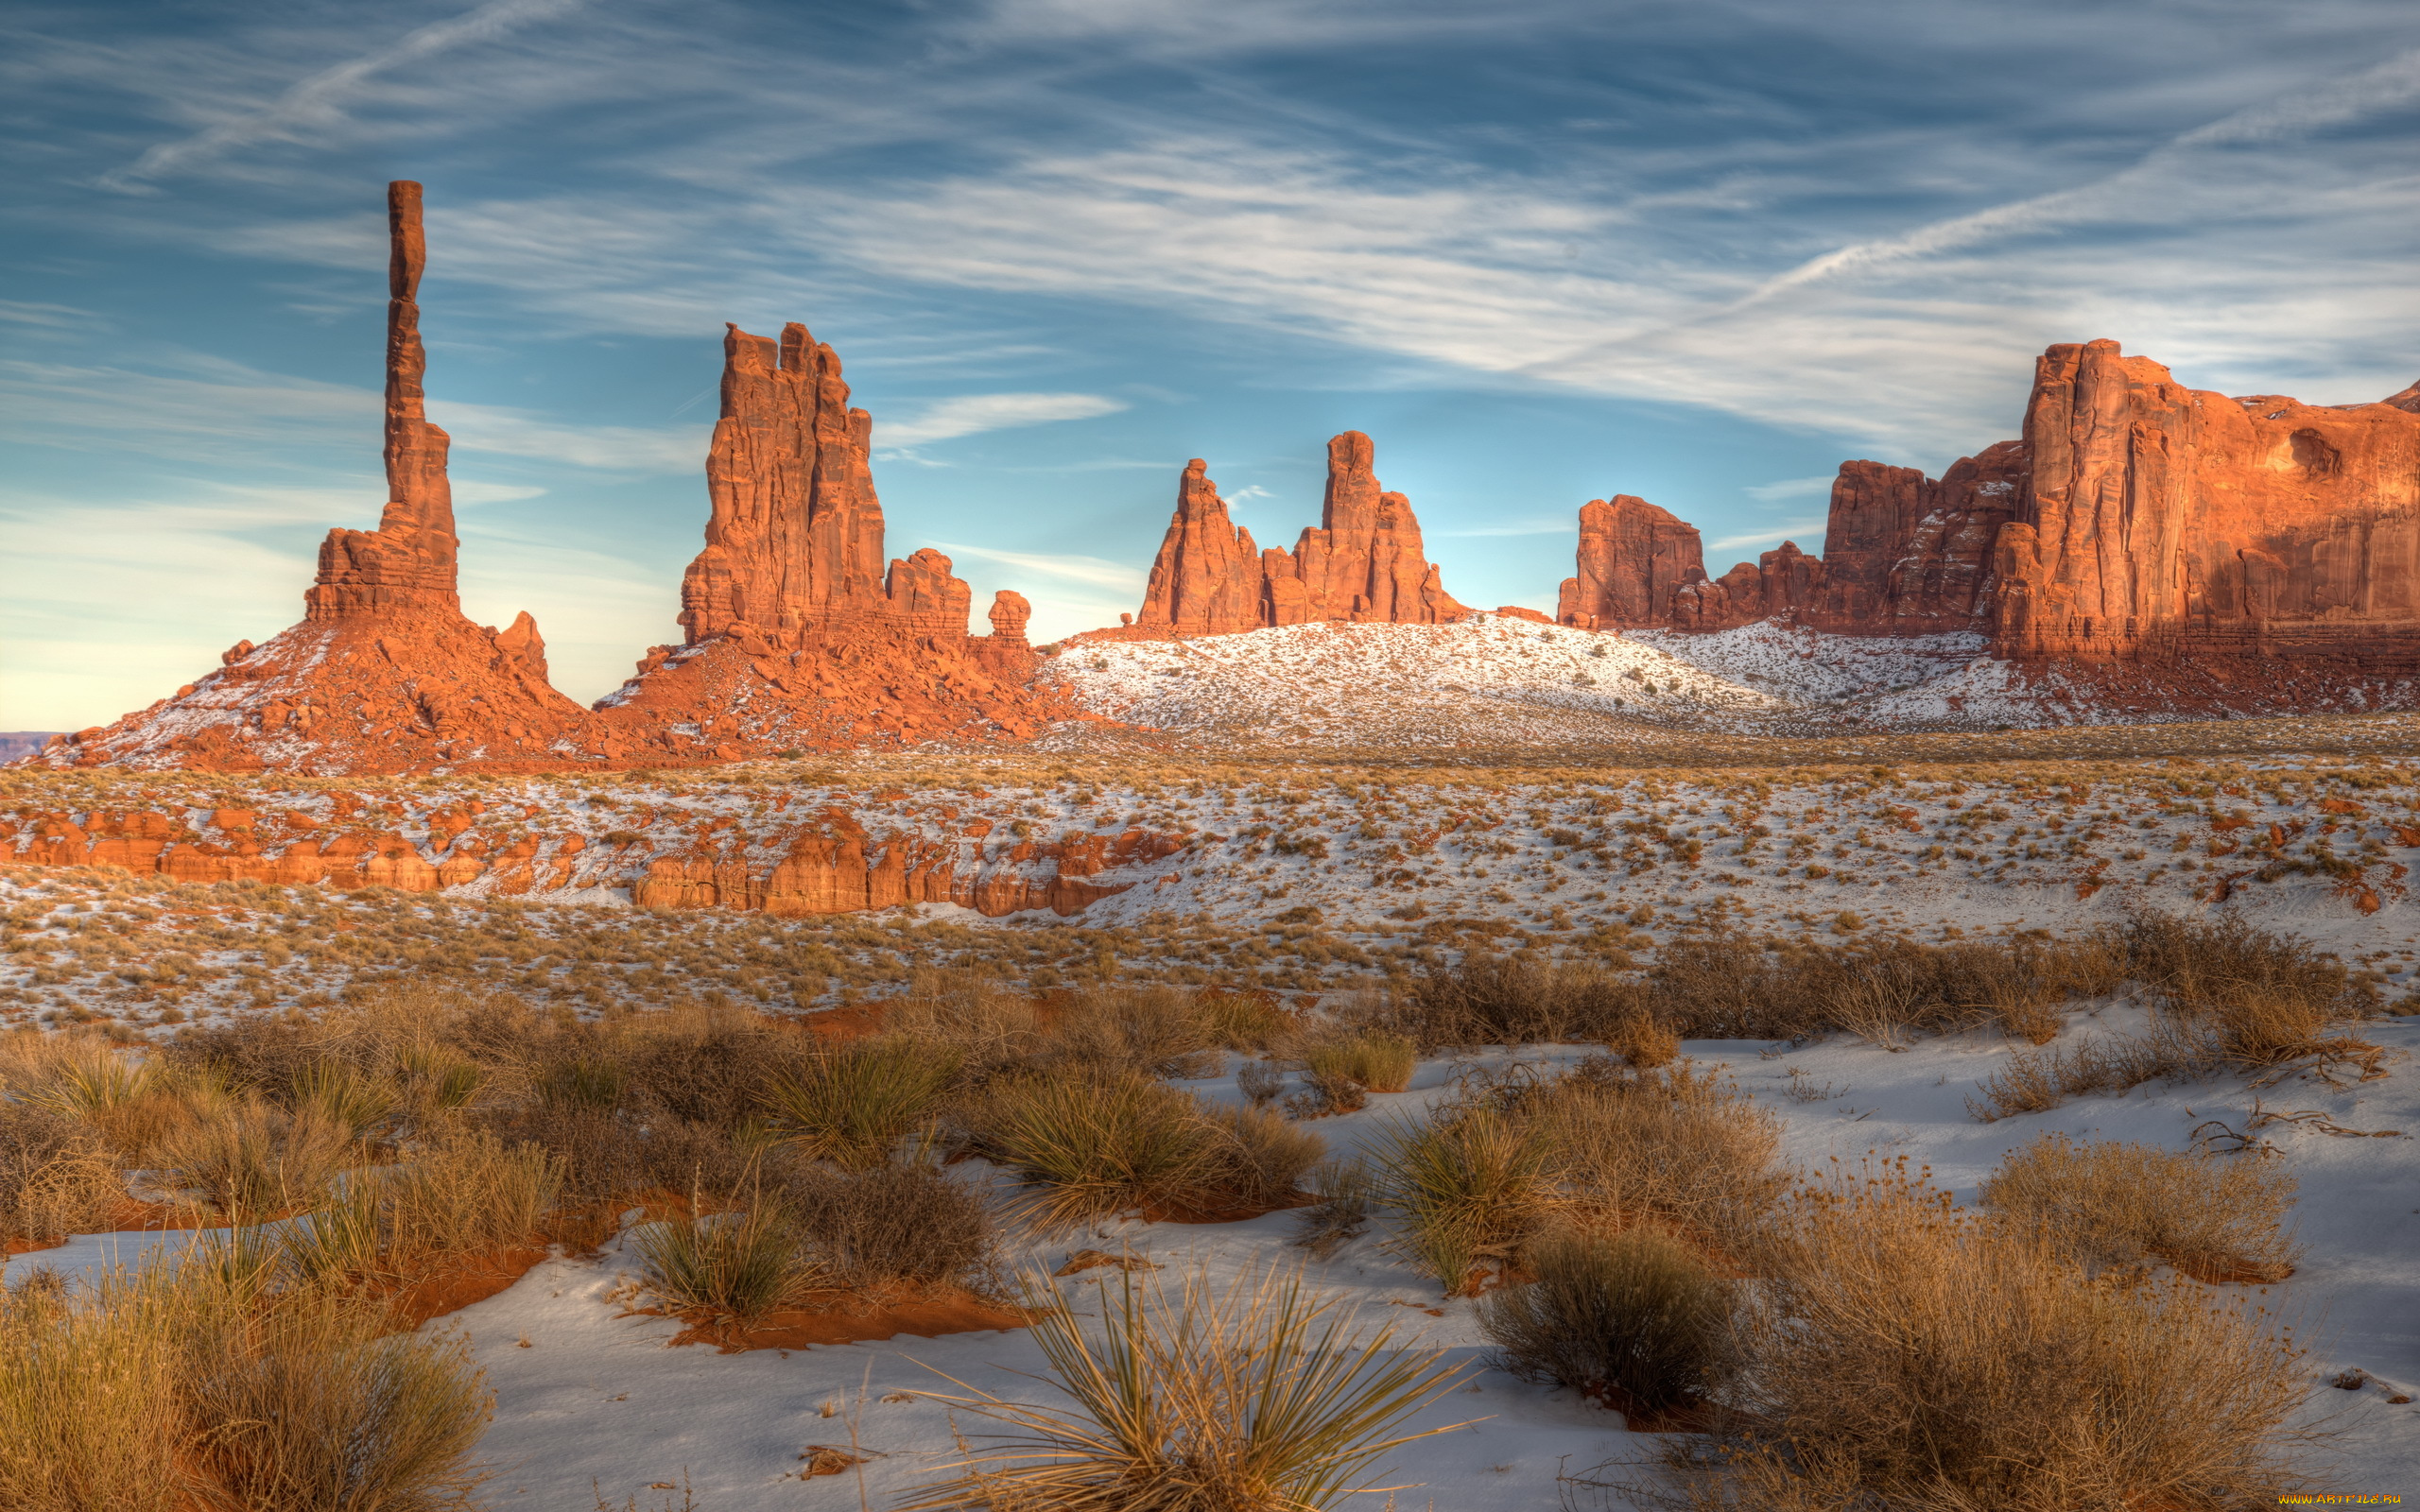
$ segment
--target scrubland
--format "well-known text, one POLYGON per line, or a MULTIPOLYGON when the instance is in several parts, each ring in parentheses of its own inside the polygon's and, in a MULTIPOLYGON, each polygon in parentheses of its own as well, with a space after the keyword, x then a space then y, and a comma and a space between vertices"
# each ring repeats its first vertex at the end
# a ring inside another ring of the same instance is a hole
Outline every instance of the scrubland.
MULTIPOLYGON (((2311 1341, 2412 1301, 2411 1269, 2365 1278, 2360 1306, 2331 1321, 2298 1300, 2347 1215, 2309 1205, 2402 1169, 2377 1102, 2414 1103, 2394 988, 2309 942, 2244 920, 2137 911, 2074 930, 1928 939, 1873 929, 1756 930, 1731 910, 1704 910, 1679 930, 1456 931, 1320 994, 1271 989, 1244 970, 1177 981, 1120 937, 1107 960, 1037 983, 1005 929, 784 921, 801 936, 880 935, 890 955, 853 1003, 821 1012, 691 982, 663 1002, 522 990, 521 970, 449 970, 442 923, 490 905, 403 897, 277 899, 223 891, 427 956, 353 975, 323 998, 143 1023, 70 1018, 0 1038, 0 1232, 16 1251, 0 1316, 0 1481, 10 1505, 74 1507, 792 1506, 802 1494, 898 1506, 1223 1509, 1351 1504, 1354 1486, 1427 1485, 1397 1504, 1868 1508, 2236 1508, 2331 1481, 2331 1405, 2359 1402, 2361 1461, 2417 1374, 2383 1335, 2311 1341), (112 1231, 148 1246, 115 1269, 89 1235, 112 1231), (1816 1070, 1893 1089, 1868 1107, 1816 1070)), ((670 938, 730 940, 772 921, 675 916, 670 938)), ((136 907, 188 900, 95 876, 79 885, 136 907)))

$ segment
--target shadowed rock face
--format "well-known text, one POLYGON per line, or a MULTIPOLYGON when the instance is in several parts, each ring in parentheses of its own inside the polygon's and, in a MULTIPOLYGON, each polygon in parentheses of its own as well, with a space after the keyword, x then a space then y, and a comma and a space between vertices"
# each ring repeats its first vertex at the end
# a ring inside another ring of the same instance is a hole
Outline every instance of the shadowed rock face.
POLYGON ((1563 582, 1556 617, 1561 623, 1591 628, 1658 627, 1671 624, 1672 593, 1705 576, 1699 531, 1671 513, 1636 496, 1617 494, 1611 501, 1591 500, 1580 509, 1577 576, 1563 582))
POLYGON ((1373 444, 1365 434, 1348 431, 1331 439, 1322 525, 1303 531, 1294 550, 1257 548, 1248 530, 1234 525, 1202 460, 1190 461, 1181 478, 1178 502, 1148 581, 1145 603, 1130 627, 1090 634, 1127 639, 1160 639, 1173 635, 1223 634, 1268 627, 1330 621, 1427 624, 1448 623, 1469 612, 1443 589, 1439 569, 1426 561, 1418 522, 1405 495, 1383 490, 1373 470, 1373 444))

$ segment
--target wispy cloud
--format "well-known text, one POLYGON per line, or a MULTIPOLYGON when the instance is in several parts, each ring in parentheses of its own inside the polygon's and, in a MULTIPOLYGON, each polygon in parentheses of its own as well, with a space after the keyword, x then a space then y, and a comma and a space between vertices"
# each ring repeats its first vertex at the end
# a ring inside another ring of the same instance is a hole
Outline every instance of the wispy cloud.
POLYGON ((582 0, 493 0, 466 13, 415 29, 394 43, 320 71, 291 86, 270 103, 217 123, 192 136, 148 147, 133 163, 101 176, 101 186, 121 191, 148 192, 155 180, 251 145, 269 140, 296 141, 338 120, 351 97, 372 77, 401 65, 423 61, 458 46, 497 37, 515 27, 563 14, 577 8, 582 0))
POLYGON ((1065 580, 1136 592, 1145 588, 1149 575, 1140 568, 1094 557, 1080 555, 1017 552, 963 543, 937 542, 937 548, 954 557, 964 556, 1016 568, 1021 571, 1065 580))
POLYGON ((912 447, 987 432, 1115 414, 1130 407, 1125 401, 1095 394, 1025 392, 954 397, 933 403, 910 418, 893 421, 876 419, 874 443, 885 447, 912 447))
POLYGON ((711 423, 656 428, 565 425, 510 408, 432 400, 428 405, 429 418, 450 433, 455 447, 463 451, 542 459, 591 470, 662 475, 701 471, 711 440, 711 423))
POLYGON ((1783 480, 1748 487, 1742 490, 1749 496, 1759 501, 1768 502, 1828 493, 1835 480, 1834 475, 1824 475, 1783 480))
POLYGON ((1786 539, 1799 541, 1803 547, 1807 540, 1821 536, 1826 528, 1826 521, 1819 517, 1783 523, 1773 527, 1756 532, 1729 536, 1707 542, 1704 549, 1715 552, 1726 552, 1755 547, 1774 547, 1786 539))

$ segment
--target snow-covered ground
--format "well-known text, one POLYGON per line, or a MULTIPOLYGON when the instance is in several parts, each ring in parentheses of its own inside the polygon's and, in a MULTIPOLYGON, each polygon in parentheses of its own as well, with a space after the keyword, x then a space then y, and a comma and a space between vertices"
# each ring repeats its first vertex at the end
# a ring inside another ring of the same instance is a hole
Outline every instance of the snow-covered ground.
MULTIPOLYGON (((1050 1399, 1026 1373, 1044 1369, 1038 1348, 1022 1332, 987 1332, 720 1356, 708 1346, 669 1347, 678 1325, 658 1317, 622 1315, 635 1262, 616 1240, 595 1258, 560 1258, 541 1265, 508 1291, 435 1325, 466 1331, 500 1399, 482 1453, 497 1468, 491 1504, 537 1512, 594 1512, 593 1480, 613 1506, 681 1504, 656 1486, 688 1481, 706 1512, 859 1506, 855 1474, 800 1484, 801 1455, 814 1445, 859 1445, 870 1504, 879 1506, 956 1455, 948 1409, 899 1394, 955 1390, 934 1371, 1029 1401, 1050 1399)), ((2307 1252, 2297 1276, 2258 1299, 2302 1324, 2312 1418, 2328 1418, 2341 1435, 2319 1484, 2336 1491, 2394 1491, 2420 1486, 2420 1407, 2390 1405, 2389 1397, 2420 1395, 2420 1184, 2419 1017, 2366 1026, 2365 1034, 2393 1052, 2387 1078, 2342 1091, 2299 1081, 2260 1094, 2268 1110, 2318 1110, 2344 1128, 2407 1130, 2407 1138, 2337 1138, 2289 1124, 2266 1131, 2301 1187, 2295 1216, 2307 1252), (2347 1368, 2371 1378, 2357 1393, 2324 1384, 2347 1368)), ((1283 1213, 1231 1225, 1106 1224, 1080 1235, 1017 1241, 1011 1257, 1026 1267, 1056 1268, 1075 1247, 1130 1250, 1177 1272, 1196 1265, 1222 1278, 1248 1266, 1305 1264, 1315 1284, 1359 1299, 1364 1316, 1444 1346, 1475 1373, 1415 1426, 1483 1420, 1397 1452, 1381 1484, 1417 1483, 1395 1505, 1471 1512, 1542 1512, 1559 1505, 1555 1475, 1651 1450, 1611 1413, 1492 1369, 1468 1302, 1449 1301, 1391 1252, 1385 1222, 1319 1263, 1289 1245, 1296 1219, 1283 1213)), ((2239 1080, 2152 1086, 1987 1125, 1972 1120, 1964 1100, 2014 1052, 1996 1034, 1924 1040, 1895 1054, 1845 1037, 1806 1046, 1700 1040, 1684 1052, 1721 1067, 1785 1121, 1784 1159, 1800 1166, 1906 1155, 1966 1204, 2005 1152, 2046 1131, 2189 1148, 2192 1128, 2213 1117, 2241 1128, 2255 1100, 2239 1080)), ((1433 1103, 1471 1061, 1426 1063, 1407 1093, 1374 1097, 1366 1111, 1310 1123, 1338 1155, 1354 1154, 1385 1120, 1433 1103)), ((37 1264, 72 1272, 160 1247, 161 1235, 96 1235, 9 1263, 12 1280, 37 1264)), ((2136 1028, 2135 1008, 2074 1012, 2062 1040, 2136 1028)), ((1214 1101, 1239 1099, 1233 1075, 1183 1085, 1214 1101)), ((1530 1049, 1524 1058, 1562 1061, 1579 1052, 1530 1049)), ((976 1161, 953 1170, 986 1180, 976 1161)))
MULTIPOLYGON (((1180 641, 1080 642, 1064 647, 1046 669, 1093 712, 1172 735, 1278 746, 1434 748, 1636 744, 1651 730, 1699 728, 1741 734, 1833 732, 1872 729, 1977 729, 2066 725, 2117 717, 2084 686, 2055 675, 2025 676, 1987 657, 1980 634, 1868 638, 1829 635, 1768 622, 1707 636, 1667 631, 1592 631, 1479 612, 1450 626, 1311 624, 1180 641)), ((1067 727, 1054 740, 1077 747, 1098 739, 1099 731, 1067 727)))

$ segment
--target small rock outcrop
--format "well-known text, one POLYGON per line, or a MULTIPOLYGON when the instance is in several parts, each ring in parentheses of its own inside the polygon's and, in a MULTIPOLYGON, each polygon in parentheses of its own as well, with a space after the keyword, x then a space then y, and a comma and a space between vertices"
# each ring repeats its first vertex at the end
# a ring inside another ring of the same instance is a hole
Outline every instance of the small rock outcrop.
POLYGON ((1143 610, 1116 628, 1086 632, 1089 637, 1135 640, 1228 633, 1270 627, 1324 622, 1437 624, 1456 621, 1470 612, 1443 588, 1440 569, 1427 561, 1418 522, 1405 495, 1384 490, 1374 472, 1374 443, 1361 432, 1347 432, 1331 438, 1321 526, 1304 529, 1293 550, 1256 547, 1248 530, 1234 524, 1202 459, 1189 461, 1180 481, 1178 503, 1148 581, 1143 610))

